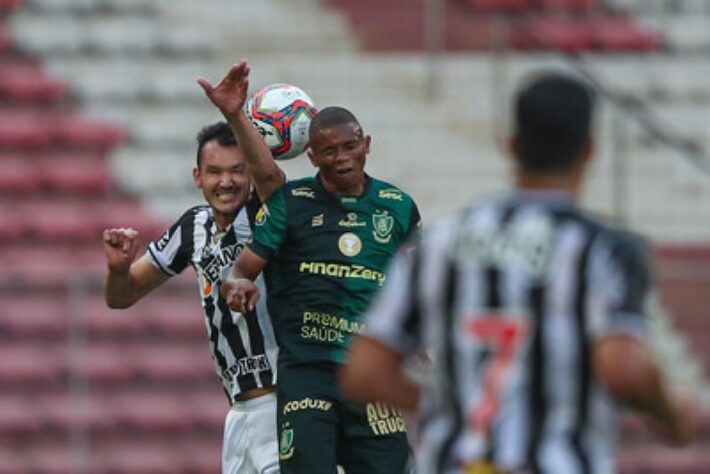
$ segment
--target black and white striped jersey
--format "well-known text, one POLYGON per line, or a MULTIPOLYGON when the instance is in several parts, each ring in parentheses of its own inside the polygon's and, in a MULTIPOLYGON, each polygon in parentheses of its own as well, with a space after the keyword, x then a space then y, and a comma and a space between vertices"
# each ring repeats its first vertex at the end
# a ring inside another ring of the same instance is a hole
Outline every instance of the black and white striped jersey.
POLYGON ((544 193, 523 193, 490 201, 427 230, 415 251, 398 255, 389 280, 367 314, 367 334, 404 355, 426 348, 434 363, 431 385, 424 388, 417 448, 421 473, 493 472, 472 467, 492 465, 514 473, 576 474, 613 473, 614 403, 591 374, 591 343, 608 335, 622 333, 645 339, 644 312, 651 287, 646 245, 636 238, 577 210, 567 195, 544 193))
MULTIPOLYGON (((277 346, 265 304, 265 298, 261 298, 255 309, 255 314, 243 314, 231 311, 219 292, 220 284, 227 276, 234 262, 251 236, 251 205, 243 206, 233 223, 221 233, 214 222, 212 209, 206 204, 190 208, 165 233, 159 240, 149 244, 147 254, 151 261, 169 275, 180 274, 189 264, 195 269, 213 358, 216 369, 231 404, 237 395, 253 388, 274 386, 276 381, 276 366, 277 346)), ((266 295, 261 275, 256 281, 262 295, 266 295)))

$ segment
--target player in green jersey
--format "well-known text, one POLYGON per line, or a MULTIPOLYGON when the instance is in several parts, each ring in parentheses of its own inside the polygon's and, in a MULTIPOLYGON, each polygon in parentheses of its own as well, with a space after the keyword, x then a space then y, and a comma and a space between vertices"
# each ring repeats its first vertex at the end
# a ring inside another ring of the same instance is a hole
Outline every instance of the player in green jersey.
MULTIPOLYGON (((288 182, 271 196, 258 215, 251 244, 244 250, 235 264, 233 278, 222 287, 227 300, 234 309, 253 306, 260 295, 252 281, 263 269, 267 284, 269 310, 279 345, 278 418, 282 474, 333 474, 338 463, 350 474, 393 474, 407 472, 409 451, 401 413, 381 403, 356 404, 346 401, 338 387, 336 376, 350 338, 363 330, 361 315, 386 278, 385 270, 396 250, 419 226, 419 212, 411 197, 395 186, 368 176, 364 171, 371 140, 352 113, 340 107, 329 107, 320 111, 311 123, 309 158, 318 171, 315 177, 288 182)), ((242 111, 248 87, 248 65, 242 63, 232 67, 225 78, 215 87, 203 78, 198 80, 211 100, 227 118, 245 152, 252 176, 258 189, 261 166, 272 159, 268 148, 242 111)))

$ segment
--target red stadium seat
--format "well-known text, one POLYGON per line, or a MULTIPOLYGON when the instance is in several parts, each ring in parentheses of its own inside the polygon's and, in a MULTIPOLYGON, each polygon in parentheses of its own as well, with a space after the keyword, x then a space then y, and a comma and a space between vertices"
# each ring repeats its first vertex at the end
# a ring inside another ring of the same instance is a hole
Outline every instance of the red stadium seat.
POLYGON ((93 216, 94 208, 83 203, 61 200, 51 201, 29 202, 22 205, 29 220, 27 224, 31 234, 42 241, 51 242, 81 242, 98 240, 100 235, 96 220, 93 216))
POLYGON ((511 33, 511 44, 516 48, 528 50, 552 50, 568 52, 572 53, 590 49, 592 45, 592 37, 585 21, 581 20, 565 18, 551 18, 539 17, 527 21, 517 26, 511 33))
POLYGON ((124 357, 130 357, 132 366, 140 378, 155 383, 178 383, 185 384, 214 381, 217 379, 216 373, 206 345, 200 344, 193 347, 188 347, 181 345, 162 347, 154 345, 146 347, 135 347, 130 354, 124 354, 124 357))
POLYGON ((117 419, 122 427, 132 432, 151 433, 164 433, 169 434, 184 433, 192 429, 192 422, 188 414, 191 409, 172 394, 161 395, 157 394, 143 395, 128 395, 116 397, 111 403, 111 409, 115 411, 117 419))
POLYGON ((102 454, 103 460, 104 472, 115 473, 170 474, 185 472, 181 460, 182 454, 178 448, 168 444, 161 444, 155 441, 138 444, 134 441, 129 443, 125 442, 114 444, 102 454))
POLYGON ((5 24, 0 23, 0 53, 9 50, 13 45, 12 36, 9 30, 5 24))
POLYGON ((108 192, 112 183, 111 176, 106 164, 98 160, 92 161, 82 158, 78 159, 71 155, 66 155, 44 160, 41 165, 41 181, 51 190, 61 193, 82 193, 99 195, 108 192))
POLYGON ((85 321, 86 327, 90 336, 102 338, 109 337, 137 337, 144 334, 148 325, 145 311, 141 302, 127 309, 112 309, 108 308, 102 296, 94 296, 89 299, 87 303, 87 316, 85 321))
POLYGON ((173 338, 185 338, 206 339, 206 333, 204 313, 197 297, 192 293, 184 296, 170 295, 163 297, 156 297, 147 299, 142 303, 147 313, 146 324, 154 333, 164 337, 173 338))
POLYGON ((39 434, 42 430, 42 423, 33 406, 18 396, 4 396, 0 400, 0 436, 4 437, 8 436, 12 437, 19 436, 33 436, 39 434))
POLYGON ((0 149, 31 149, 46 148, 50 146, 54 140, 49 126, 46 117, 37 113, 21 112, 5 112, 0 117, 0 149))
POLYGON ((214 389, 188 397, 187 402, 191 408, 189 415, 195 428, 201 431, 213 432, 219 434, 223 429, 225 417, 229 409, 229 403, 224 393, 215 385, 214 389))
POLYGON ((20 212, 11 203, 0 203, 0 242, 9 243, 20 241, 22 237, 28 233, 26 222, 20 212))
POLYGON ((35 192, 39 189, 41 183, 37 167, 30 161, 26 157, 18 155, 5 155, 0 157, 0 168, 2 171, 0 174, 0 193, 11 195, 35 192))
POLYGON ((38 67, 18 66, 8 66, 0 70, 0 98, 4 100, 22 102, 35 101, 48 102, 58 99, 67 92, 68 88, 64 83, 46 77, 38 67))
POLYGON ((464 6, 473 11, 484 13, 510 11, 523 11, 530 8, 532 5, 532 0, 463 0, 462 2, 464 6))
POLYGON ((128 135, 122 129, 94 120, 83 118, 77 115, 71 115, 66 117, 58 123, 52 128, 53 136, 58 144, 76 148, 103 149, 108 149, 126 141, 128 135))
POLYGON ((66 336, 68 324, 67 302, 64 298, 38 295, 35 299, 24 295, 2 295, 3 304, 0 308, 0 333, 19 338, 48 337, 57 337, 66 336))
POLYGON ((104 385, 115 385, 126 384, 133 379, 135 374, 130 366, 126 362, 128 358, 126 352, 117 348, 93 345, 85 348, 77 348, 75 353, 69 356, 67 363, 67 372, 75 374, 91 384, 104 385))
POLYGON ((610 51, 636 51, 638 52, 658 50, 662 44, 662 39, 659 34, 642 31, 628 17, 614 17, 612 18, 601 18, 590 20, 589 26, 592 37, 592 43, 593 47, 603 50, 610 51))
POLYGON ((55 432, 65 435, 73 430, 87 430, 93 435, 117 432, 118 420, 112 408, 111 402, 95 396, 81 395, 72 395, 58 396, 54 395, 33 400, 33 404, 41 419, 45 432, 55 432))
POLYGON ((54 349, 42 347, 29 349, 23 345, 3 343, 0 347, 0 387, 33 387, 42 386, 46 388, 59 383, 63 377, 63 359, 61 352, 54 349))
POLYGON ((597 0, 534 0, 536 5, 544 9, 558 11, 592 10, 593 8, 597 6, 597 0))
POLYGON ((0 261, 4 262, 6 267, 0 274, 0 285, 16 285, 30 284, 36 287, 65 287, 88 277, 101 278, 105 275, 105 259, 101 242, 97 241, 94 246, 87 243, 80 246, 66 245, 38 245, 37 243, 8 245, 0 246, 0 261))

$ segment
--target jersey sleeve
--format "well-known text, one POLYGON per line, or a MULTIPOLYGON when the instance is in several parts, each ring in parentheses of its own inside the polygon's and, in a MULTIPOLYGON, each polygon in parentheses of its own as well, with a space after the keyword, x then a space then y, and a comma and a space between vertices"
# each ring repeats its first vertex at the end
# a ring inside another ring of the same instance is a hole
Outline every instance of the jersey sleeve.
POLYGON ((419 280, 420 264, 420 247, 414 250, 402 248, 398 252, 390 265, 386 283, 382 289, 377 295, 365 316, 365 335, 377 340, 386 346, 404 355, 412 354, 420 348, 421 342, 420 337, 421 315, 417 284, 419 280))
POLYGON ((591 264, 590 284, 591 312, 590 324, 593 336, 597 338, 613 334, 626 334, 645 339, 649 306, 653 292, 653 280, 650 265, 650 250, 641 240, 629 235, 615 234, 602 239, 599 243, 597 252, 591 264))
POLYGON ((276 253, 283 243, 286 234, 287 226, 287 218, 285 195, 282 187, 273 194, 261 207, 257 213, 254 221, 252 241, 248 245, 249 248, 261 257, 268 260, 276 253))
POLYGON ((407 229, 404 237, 411 240, 415 236, 421 232, 422 227, 421 216, 416 203, 412 200, 412 207, 410 212, 410 216, 409 225, 407 229))
POLYGON ((168 275, 173 276, 182 272, 189 264, 193 246, 192 239, 192 229, 194 225, 194 218, 195 210, 191 209, 181 216, 182 217, 166 230, 159 240, 151 242, 148 246, 147 255, 150 261, 168 275))

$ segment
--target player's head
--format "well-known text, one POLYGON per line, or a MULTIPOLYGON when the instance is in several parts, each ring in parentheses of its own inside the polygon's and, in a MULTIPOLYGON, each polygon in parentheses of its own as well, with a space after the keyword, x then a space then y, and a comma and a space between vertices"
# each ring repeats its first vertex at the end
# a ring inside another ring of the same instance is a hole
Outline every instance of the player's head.
POLYGON ((245 159, 227 123, 222 121, 204 127, 197 135, 198 150, 197 155, 197 165, 193 170, 193 178, 196 186, 202 190, 204 197, 213 209, 216 217, 224 222, 231 222, 237 210, 247 199, 249 194, 250 182, 245 159))
POLYGON ((511 147, 521 172, 540 174, 549 173, 563 173, 578 167, 590 157, 592 149, 591 130, 595 97, 591 89, 580 80, 560 73, 550 72, 536 75, 519 90, 515 99, 514 110, 514 132, 511 147))
POLYGON ((312 120, 309 129, 309 146, 308 155, 313 165, 319 169, 322 181, 330 191, 339 194, 355 194, 361 192, 366 179, 364 169, 366 161, 366 157, 370 150, 371 137, 365 134, 357 118, 347 109, 340 107, 326 107, 318 112, 312 120))

